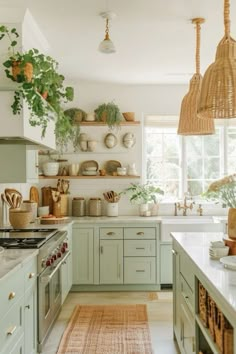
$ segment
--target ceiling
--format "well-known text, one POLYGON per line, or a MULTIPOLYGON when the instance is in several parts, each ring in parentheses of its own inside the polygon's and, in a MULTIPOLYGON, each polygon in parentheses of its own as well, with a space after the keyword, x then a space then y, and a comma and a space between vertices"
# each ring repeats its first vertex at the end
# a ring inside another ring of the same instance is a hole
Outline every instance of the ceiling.
MULTIPOLYGON (((216 47, 224 33, 223 18, 223 0, 65 0, 0 0, 0 6, 15 7, 28 7, 50 45, 50 53, 59 63, 60 71, 71 81, 87 80, 129 84, 180 84, 187 83, 195 70, 195 31, 190 19, 197 17, 205 17, 206 23, 202 25, 201 38, 201 68, 202 74, 214 59, 216 47), (98 13, 109 10, 115 12, 117 16, 110 24, 110 37, 118 52, 111 54, 104 54, 97 51, 98 45, 104 39, 105 20, 100 17, 98 13)), ((236 38, 236 1, 231 1, 231 35, 236 38)))

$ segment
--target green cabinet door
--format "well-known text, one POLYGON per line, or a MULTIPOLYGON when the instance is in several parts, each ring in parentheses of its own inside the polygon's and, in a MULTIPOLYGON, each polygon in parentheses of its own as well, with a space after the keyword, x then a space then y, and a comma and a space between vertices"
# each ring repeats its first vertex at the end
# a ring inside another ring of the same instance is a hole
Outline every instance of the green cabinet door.
POLYGON ((100 240, 100 284, 123 284, 123 240, 100 240))
POLYGON ((73 276, 73 284, 77 285, 82 284, 93 284, 94 282, 93 262, 94 258, 94 245, 93 241, 94 233, 94 228, 78 228, 74 227, 72 234, 72 241, 73 245, 72 252, 73 276))
POLYGON ((170 244, 161 244, 160 247, 160 283, 163 284, 172 284, 173 280, 172 271, 172 245, 170 244))

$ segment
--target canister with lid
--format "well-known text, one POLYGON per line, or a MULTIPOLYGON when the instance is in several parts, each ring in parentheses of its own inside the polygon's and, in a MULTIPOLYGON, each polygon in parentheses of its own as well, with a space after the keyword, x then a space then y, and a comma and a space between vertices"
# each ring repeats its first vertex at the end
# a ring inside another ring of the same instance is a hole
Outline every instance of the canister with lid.
POLYGON ((83 197, 74 197, 72 201, 72 216, 76 216, 78 217, 85 216, 86 213, 85 212, 86 207, 85 200, 83 197))
POLYGON ((102 214, 102 205, 101 198, 90 198, 89 203, 89 216, 101 216, 102 214))

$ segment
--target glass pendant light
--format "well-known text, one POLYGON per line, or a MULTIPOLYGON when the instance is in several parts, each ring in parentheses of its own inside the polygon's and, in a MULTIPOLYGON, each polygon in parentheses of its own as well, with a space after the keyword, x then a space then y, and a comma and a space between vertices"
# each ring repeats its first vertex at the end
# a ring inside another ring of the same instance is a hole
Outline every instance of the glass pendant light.
POLYGON ((198 108, 198 116, 201 118, 216 118, 220 119, 229 118, 236 118, 236 42, 230 35, 230 21, 229 17, 230 11, 230 7, 229 0, 224 0, 224 24, 225 32, 224 36, 217 47, 215 62, 209 66, 203 78, 201 93, 198 108))
POLYGON ((206 21, 202 18, 195 18, 191 20, 193 24, 196 24, 196 72, 191 79, 188 93, 184 97, 181 104, 181 109, 178 130, 178 135, 209 135, 215 133, 214 124, 214 120, 203 120, 197 117, 197 111, 198 103, 200 95, 202 81, 202 77, 200 73, 200 34, 201 24, 206 21))
POLYGON ((100 16, 106 19, 105 37, 103 41, 100 44, 98 48, 98 49, 100 52, 108 54, 116 52, 115 46, 114 45, 109 36, 109 20, 113 19, 116 15, 112 12, 108 11, 109 12, 103 12, 99 15, 102 15, 100 16))

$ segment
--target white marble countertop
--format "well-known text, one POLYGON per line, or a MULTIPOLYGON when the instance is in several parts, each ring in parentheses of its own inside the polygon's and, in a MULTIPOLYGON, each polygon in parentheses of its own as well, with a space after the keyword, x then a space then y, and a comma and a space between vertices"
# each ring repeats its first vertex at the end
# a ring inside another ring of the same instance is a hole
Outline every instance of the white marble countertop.
POLYGON ((0 272, 0 281, 4 281, 6 277, 10 275, 18 270, 33 257, 36 257, 38 253, 38 249, 5 249, 0 255, 0 265, 1 263, 0 272))
POLYGON ((147 217, 139 216, 135 216, 129 215, 131 216, 126 216, 110 217, 106 216, 94 217, 89 216, 81 217, 71 217, 72 222, 83 223, 94 223, 92 224, 99 223, 124 223, 122 222, 129 223, 133 223, 131 222, 138 223, 152 223, 152 222, 156 223, 160 223, 161 221, 160 217, 154 216, 147 217))
POLYGON ((209 251, 210 241, 215 241, 222 240, 225 234, 221 233, 214 233, 216 232, 208 233, 197 233, 184 232, 186 233, 178 232, 173 232, 172 236, 179 244, 190 257, 200 271, 204 274, 207 279, 215 289, 215 291, 220 293, 221 297, 236 311, 236 270, 227 269, 221 264, 219 260, 214 260, 210 259, 209 255, 209 251))

